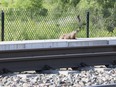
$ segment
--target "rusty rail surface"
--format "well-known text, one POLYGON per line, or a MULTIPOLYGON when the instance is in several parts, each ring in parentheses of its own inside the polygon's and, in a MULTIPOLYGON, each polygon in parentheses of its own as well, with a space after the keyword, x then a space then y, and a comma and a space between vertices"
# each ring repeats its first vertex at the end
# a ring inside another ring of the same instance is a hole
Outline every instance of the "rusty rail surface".
POLYGON ((57 48, 53 48, 35 49, 30 49, 14 50, 0 51, 0 71, 13 71, 11 72, 18 71, 35 70, 40 70, 44 68, 46 66, 48 66, 54 69, 56 68, 67 67, 76 67, 82 65, 80 64, 93 65, 103 65, 116 64, 116 45, 106 45, 104 46, 100 46, 78 47, 71 47, 57 48))

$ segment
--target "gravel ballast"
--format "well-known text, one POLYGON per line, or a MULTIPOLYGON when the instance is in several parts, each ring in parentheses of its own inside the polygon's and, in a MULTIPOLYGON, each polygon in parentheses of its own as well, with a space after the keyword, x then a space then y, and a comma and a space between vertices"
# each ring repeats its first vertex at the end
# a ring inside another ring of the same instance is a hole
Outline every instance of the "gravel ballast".
POLYGON ((55 70, 52 72, 48 74, 47 72, 43 74, 44 73, 39 74, 34 72, 32 73, 18 73, 6 74, 0 75, 0 87, 85 87, 99 85, 103 85, 116 83, 116 68, 91 68, 87 69, 84 69, 80 71, 77 70, 75 71, 70 70, 66 71, 61 71, 55 70))

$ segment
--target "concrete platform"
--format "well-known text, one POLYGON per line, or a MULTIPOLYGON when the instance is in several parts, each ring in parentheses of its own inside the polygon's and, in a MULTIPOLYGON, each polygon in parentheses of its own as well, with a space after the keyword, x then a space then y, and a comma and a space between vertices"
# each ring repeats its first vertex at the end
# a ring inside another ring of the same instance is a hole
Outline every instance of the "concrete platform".
POLYGON ((46 48, 51 48, 66 47, 75 47, 80 46, 78 47, 83 46, 93 46, 108 45, 115 45, 116 43, 116 37, 106 37, 102 38, 78 38, 75 40, 66 40, 60 39, 62 40, 58 39, 42 40, 33 40, 17 41, 8 41, 0 42, 0 51, 5 50, 14 50, 27 49, 46 48))

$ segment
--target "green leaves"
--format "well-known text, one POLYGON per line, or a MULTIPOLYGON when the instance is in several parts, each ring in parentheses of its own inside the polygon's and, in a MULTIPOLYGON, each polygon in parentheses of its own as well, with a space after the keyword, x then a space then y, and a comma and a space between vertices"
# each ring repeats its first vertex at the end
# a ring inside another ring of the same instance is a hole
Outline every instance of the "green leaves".
POLYGON ((82 0, 70 0, 71 5, 75 7, 77 6, 77 4, 82 0))
POLYGON ((30 8, 35 8, 33 9, 37 8, 36 9, 42 8, 43 0, 30 0, 30 8))
POLYGON ((104 8, 113 8, 115 3, 116 3, 116 0, 95 0, 98 2, 96 3, 100 3, 98 4, 104 8))

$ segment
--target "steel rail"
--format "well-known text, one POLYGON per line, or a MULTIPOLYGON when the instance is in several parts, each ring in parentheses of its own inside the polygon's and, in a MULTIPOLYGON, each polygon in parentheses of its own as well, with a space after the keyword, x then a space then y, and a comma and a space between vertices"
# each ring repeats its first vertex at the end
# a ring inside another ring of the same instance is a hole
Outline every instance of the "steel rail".
POLYGON ((99 65, 106 64, 104 65, 113 64, 116 62, 116 46, 114 45, 111 46, 107 45, 105 46, 98 46, 80 47, 73 47, 59 48, 41 49, 34 49, 20 50, 4 51, 0 51, 0 70, 16 71, 34 70, 41 70, 45 65, 52 67, 54 70, 54 68, 67 67, 76 67, 83 63, 87 65, 99 65))
POLYGON ((116 53, 116 52, 98 52, 96 53, 85 53, 81 54, 83 53, 79 54, 66 54, 62 55, 64 54, 60 55, 53 55, 39 56, 33 56, 25 57, 21 57, 7 58, 0 58, 0 62, 4 62, 17 61, 31 61, 36 60, 34 61, 39 60, 46 60, 50 59, 48 60, 57 59, 65 59, 72 58, 85 57, 93 57, 106 56, 113 56, 114 55, 115 57, 116 53))
POLYGON ((116 87, 116 83, 112 84, 102 85, 90 86, 88 87, 116 87))

